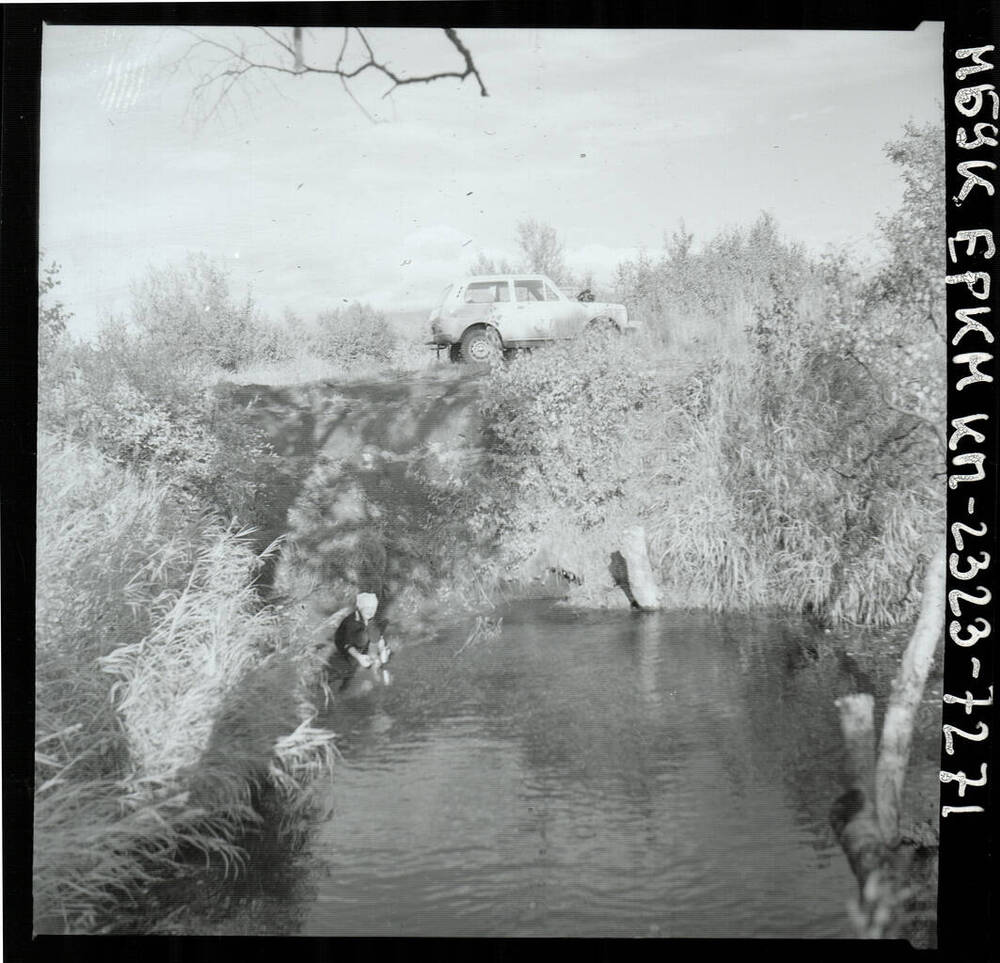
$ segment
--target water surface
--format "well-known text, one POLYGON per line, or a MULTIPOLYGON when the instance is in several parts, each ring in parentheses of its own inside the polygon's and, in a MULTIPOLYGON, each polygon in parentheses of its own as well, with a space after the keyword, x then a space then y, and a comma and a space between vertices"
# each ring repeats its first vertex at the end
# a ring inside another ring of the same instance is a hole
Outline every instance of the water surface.
POLYGON ((362 685, 371 673, 360 673, 344 696, 318 721, 336 731, 343 759, 327 786, 331 813, 312 833, 305 859, 315 900, 305 907, 303 935, 682 937, 851 937, 844 907, 855 885, 825 819, 840 789, 841 749, 829 678, 801 653, 801 635, 779 622, 672 613, 584 612, 537 606, 504 613, 503 634, 455 653, 467 636, 468 622, 442 627, 436 639, 403 646, 391 661, 392 685, 362 685))

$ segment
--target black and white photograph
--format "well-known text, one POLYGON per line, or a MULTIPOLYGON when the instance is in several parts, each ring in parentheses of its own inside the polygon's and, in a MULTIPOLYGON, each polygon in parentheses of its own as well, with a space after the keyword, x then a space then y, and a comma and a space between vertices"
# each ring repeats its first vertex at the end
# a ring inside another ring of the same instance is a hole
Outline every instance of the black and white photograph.
MULTIPOLYGON (((159 22, 44 22, 40 70, 32 931, 39 936, 899 939, 920 950, 937 947, 942 784, 956 820, 972 820, 987 767, 942 773, 942 699, 958 714, 945 739, 981 739, 986 676, 945 696, 946 601, 948 292, 975 293, 973 273, 946 280, 945 23, 882 30, 350 24, 347 3, 329 21, 275 22, 186 22, 179 3, 159 22)), ((973 72, 965 144, 996 144, 996 93, 973 72)), ((950 576, 969 580, 990 562, 970 515, 950 576)), ((959 234, 956 271, 974 272, 988 232, 959 234)), ((970 383, 991 380, 974 330, 960 345, 970 383)), ((961 648, 986 635, 968 606, 950 637, 961 648)))

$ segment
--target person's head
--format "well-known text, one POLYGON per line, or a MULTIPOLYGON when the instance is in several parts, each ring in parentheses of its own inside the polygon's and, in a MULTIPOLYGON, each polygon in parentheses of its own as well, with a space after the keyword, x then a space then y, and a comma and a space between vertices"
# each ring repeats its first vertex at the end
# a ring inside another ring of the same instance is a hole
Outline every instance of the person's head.
POLYGON ((357 610, 364 620, 367 621, 373 617, 378 607, 378 600, 376 595, 372 593, 358 593, 356 600, 357 610))

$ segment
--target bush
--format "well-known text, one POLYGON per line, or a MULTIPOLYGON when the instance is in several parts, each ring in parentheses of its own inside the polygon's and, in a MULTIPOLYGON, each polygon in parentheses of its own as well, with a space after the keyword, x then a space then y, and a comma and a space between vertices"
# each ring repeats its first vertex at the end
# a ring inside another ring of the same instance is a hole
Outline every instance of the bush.
POLYGON ((348 367, 370 363, 385 364, 392 360, 397 339, 383 314, 373 309, 370 305, 354 302, 345 309, 335 309, 321 313, 316 320, 315 349, 321 357, 348 367))
POLYGON ((209 367, 192 356, 173 352, 162 342, 131 333, 122 323, 111 321, 102 328, 96 345, 80 344, 63 347, 40 367, 39 427, 91 444, 116 464, 142 472, 154 472, 195 510, 209 506, 228 516, 249 517, 258 509, 265 490, 266 475, 276 460, 262 430, 245 413, 223 403, 214 391, 209 367))
POLYGON ((746 332, 746 353, 726 359, 710 380, 702 409, 688 413, 668 471, 677 482, 666 496, 653 541, 669 579, 679 582, 694 601, 731 609, 770 605, 811 612, 822 620, 887 624, 914 616, 916 576, 930 537, 943 523, 943 425, 944 301, 937 254, 944 231, 940 186, 944 161, 939 129, 907 127, 903 141, 889 146, 889 155, 903 164, 907 189, 901 211, 882 222, 891 257, 873 277, 866 277, 842 256, 828 255, 805 272, 815 287, 808 297, 788 298, 779 284, 770 303, 758 303, 746 332))
POLYGON ((912 617, 927 539, 942 525, 944 304, 938 252, 944 233, 941 185, 943 154, 939 128, 909 128, 887 152, 903 166, 906 189, 901 210, 882 222, 890 258, 877 272, 862 270, 841 253, 814 258, 781 239, 773 219, 764 215, 750 228, 725 231, 695 253, 692 236, 680 229, 658 262, 646 257, 621 265, 618 293, 664 346, 685 349, 697 367, 685 378, 678 350, 670 350, 647 384, 629 357, 614 358, 593 344, 565 346, 493 371, 486 410, 495 443, 476 520, 501 545, 500 566, 562 566, 606 583, 606 561, 620 524, 644 523, 661 579, 673 603, 745 610, 769 605, 811 614, 819 620, 888 624, 912 617))
POLYGON ((767 605, 811 613, 823 620, 885 624, 913 615, 915 598, 907 589, 941 505, 930 476, 934 462, 917 455, 917 428, 881 411, 873 388, 854 368, 821 363, 815 352, 799 344, 803 354, 787 358, 786 368, 756 343, 748 359, 726 361, 709 386, 708 410, 699 416, 688 414, 671 453, 673 485, 664 493, 662 510, 651 531, 654 554, 663 561, 663 577, 691 604, 744 610, 767 605), (907 446, 914 446, 909 455, 912 470, 906 469, 907 446))
POLYGON ((701 251, 694 251, 693 236, 680 227, 666 242, 664 251, 657 260, 645 255, 619 266, 615 280, 616 296, 665 346, 687 348, 700 345, 703 353, 711 348, 729 352, 742 342, 743 329, 761 314, 769 314, 776 310, 794 311, 814 283, 812 267, 801 248, 780 238, 775 220, 765 213, 748 229, 735 228, 721 233, 707 242, 701 251))
POLYGON ((52 300, 50 293, 62 283, 59 277, 60 266, 54 262, 44 266, 40 266, 39 293, 39 318, 38 349, 39 365, 44 367, 50 364, 55 356, 67 346, 69 339, 66 325, 72 316, 66 309, 62 302, 52 300))
POLYGON ((637 369, 634 358, 637 349, 633 339, 607 334, 552 346, 493 369, 484 392, 483 414, 487 432, 488 450, 483 487, 473 486, 473 503, 467 509, 478 532, 497 541, 501 554, 500 567, 523 565, 539 552, 550 548, 557 530, 581 533, 604 526, 628 500, 640 474, 642 450, 635 437, 644 407, 652 402, 655 389, 650 375, 637 369))
POLYGON ((232 371, 253 360, 263 350, 264 326, 250 294, 238 302, 230 293, 228 276, 219 265, 203 254, 190 254, 183 264, 151 269, 132 289, 132 319, 146 340, 184 360, 190 360, 232 371))

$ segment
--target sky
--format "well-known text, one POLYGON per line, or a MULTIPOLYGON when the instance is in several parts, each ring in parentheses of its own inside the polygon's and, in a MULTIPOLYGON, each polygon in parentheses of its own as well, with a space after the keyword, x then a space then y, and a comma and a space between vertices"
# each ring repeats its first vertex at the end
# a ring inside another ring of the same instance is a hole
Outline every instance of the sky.
MULTIPOLYGON (((430 310, 446 283, 465 272, 478 253, 515 260, 517 222, 531 218, 557 229, 570 270, 608 284, 618 263, 644 251, 655 255, 682 220, 697 242, 727 228, 750 225, 765 209, 775 217, 782 234, 818 252, 833 244, 870 259, 879 255, 877 217, 898 207, 903 185, 882 148, 901 134, 904 122, 940 122, 942 107, 942 25, 928 22, 912 32, 460 29, 490 96, 482 98, 474 78, 409 85, 384 97, 389 81, 364 74, 347 91, 333 76, 247 73, 218 104, 217 89, 196 90, 206 72, 218 68, 220 51, 176 27, 46 25, 42 51, 40 241, 45 260, 61 264, 59 297, 74 314, 71 331, 89 338, 110 315, 128 318, 132 287, 151 269, 182 263, 188 253, 204 253, 225 267, 238 297, 250 290, 263 313, 277 321, 289 310, 304 318, 356 298, 389 312, 430 310)), ((461 60, 440 29, 366 30, 373 48, 400 74, 461 69, 461 60)), ((303 46, 305 62, 319 67, 335 62, 344 32, 306 29, 303 46)), ((269 56, 267 36, 251 28, 196 28, 209 41, 246 44, 255 57, 269 56)))

